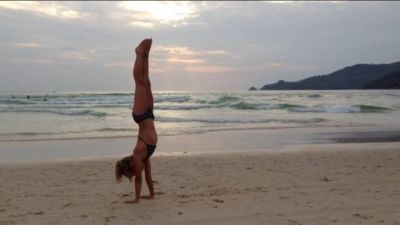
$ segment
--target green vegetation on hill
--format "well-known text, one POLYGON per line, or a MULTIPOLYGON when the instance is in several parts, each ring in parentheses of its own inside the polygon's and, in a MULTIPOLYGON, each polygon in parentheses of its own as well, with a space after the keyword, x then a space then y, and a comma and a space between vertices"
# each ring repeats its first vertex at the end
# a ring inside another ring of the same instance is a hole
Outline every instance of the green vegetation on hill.
POLYGON ((400 89, 400 70, 393 73, 386 75, 379 79, 366 83, 364 86, 365 89, 400 89))
MULTIPOLYGON (((281 80, 273 84, 268 84, 263 86, 260 90, 330 90, 353 89, 364 89, 368 87, 366 85, 396 71, 400 71, 400 62, 394 62, 396 63, 384 64, 359 64, 347 67, 329 74, 325 75, 320 75, 307 78, 299 81, 289 82, 281 80)), ((376 88, 382 88, 377 86, 376 88)))

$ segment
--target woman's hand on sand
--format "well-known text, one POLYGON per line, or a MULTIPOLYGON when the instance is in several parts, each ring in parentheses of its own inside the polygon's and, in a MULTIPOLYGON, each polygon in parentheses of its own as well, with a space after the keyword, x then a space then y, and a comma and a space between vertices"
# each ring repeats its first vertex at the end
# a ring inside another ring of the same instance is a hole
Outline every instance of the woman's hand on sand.
POLYGON ((128 200, 123 203, 130 204, 135 204, 139 203, 139 199, 134 199, 136 200, 128 200))
POLYGON ((154 199, 154 195, 147 195, 145 196, 141 196, 141 198, 146 199, 150 200, 148 199, 154 199))
MULTIPOLYGON (((130 204, 135 204, 139 203, 139 200, 141 199, 137 199, 133 200, 128 200, 123 203, 130 204)), ((154 199, 154 195, 147 195, 145 196, 141 196, 141 198, 151 200, 149 199, 154 199)))

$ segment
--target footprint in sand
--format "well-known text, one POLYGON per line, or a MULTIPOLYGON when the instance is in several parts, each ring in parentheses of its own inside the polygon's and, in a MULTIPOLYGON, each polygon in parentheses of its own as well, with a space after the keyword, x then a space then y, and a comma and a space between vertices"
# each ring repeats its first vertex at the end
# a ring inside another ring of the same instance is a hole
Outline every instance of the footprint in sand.
POLYGON ((43 211, 38 211, 33 214, 35 215, 42 215, 46 213, 43 211))
POLYGON ((322 177, 324 178, 320 178, 320 181, 328 182, 332 181, 332 180, 326 177, 322 177))
POLYGON ((374 218, 374 216, 370 216, 365 214, 356 213, 352 215, 352 216, 363 219, 370 219, 374 218))
POLYGON ((17 224, 15 223, 17 222, 8 220, 6 221, 0 221, 0 225, 12 225, 17 224))
POLYGON ((182 194, 177 196, 179 198, 187 198, 191 197, 188 195, 182 194))
POLYGON ((289 200, 291 198, 288 196, 279 196, 279 199, 285 200, 289 200))
POLYGON ((72 203, 68 203, 63 205, 64 208, 69 207, 73 204, 72 203))
POLYGON ((302 224, 297 221, 292 219, 288 219, 288 225, 300 225, 302 224))
POLYGON ((213 199, 213 202, 220 203, 224 203, 224 201, 220 199, 213 199))
POLYGON ((115 219, 117 217, 115 216, 107 216, 109 217, 104 217, 104 218, 106 222, 110 222, 111 219, 115 219))

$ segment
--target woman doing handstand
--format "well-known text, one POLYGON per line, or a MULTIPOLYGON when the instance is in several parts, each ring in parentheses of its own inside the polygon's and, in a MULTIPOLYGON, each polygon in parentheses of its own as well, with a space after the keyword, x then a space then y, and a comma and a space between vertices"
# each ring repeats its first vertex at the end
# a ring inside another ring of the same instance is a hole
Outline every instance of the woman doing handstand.
POLYGON ((132 155, 119 160, 116 165, 115 173, 117 181, 121 181, 123 175, 127 177, 131 180, 134 175, 135 177, 134 181, 135 185, 135 200, 126 201, 125 203, 138 203, 141 197, 142 175, 143 168, 145 172, 145 179, 150 193, 148 196, 144 196, 141 198, 154 199, 154 190, 151 172, 150 156, 153 154, 156 147, 157 139, 157 135, 154 122, 153 108, 154 104, 149 77, 149 54, 152 42, 152 39, 145 39, 139 44, 135 50, 136 54, 136 58, 133 70, 133 77, 135 82, 134 105, 132 111, 133 118, 139 127, 137 142, 132 155))

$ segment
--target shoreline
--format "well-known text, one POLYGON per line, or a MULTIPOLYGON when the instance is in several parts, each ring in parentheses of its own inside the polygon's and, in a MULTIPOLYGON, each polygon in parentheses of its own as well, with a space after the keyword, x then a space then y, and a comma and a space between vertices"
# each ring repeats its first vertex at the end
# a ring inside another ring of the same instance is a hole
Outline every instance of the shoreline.
MULTIPOLYGON (((283 146, 266 149, 253 149, 249 151, 246 149, 241 149, 233 151, 219 150, 203 152, 189 152, 185 151, 167 152, 158 152, 150 158, 164 159, 180 157, 222 157, 231 155, 236 156, 241 156, 245 155, 249 156, 268 155, 277 155, 290 154, 294 155, 299 154, 317 154, 319 153, 334 154, 342 152, 346 153, 360 152, 364 152, 368 153, 377 149, 381 149, 393 151, 400 150, 400 141, 394 142, 348 142, 326 143, 314 143, 290 145, 283 146)), ((34 166, 44 164, 75 163, 116 161, 130 153, 122 153, 118 154, 113 154, 96 156, 96 155, 89 156, 71 157, 57 158, 37 159, 2 161, 0 159, 0 168, 2 167, 17 166, 15 167, 31 165, 34 166)))
MULTIPOLYGON (((313 129, 317 129, 326 130, 333 129, 344 130, 340 133, 336 132, 331 132, 332 135, 339 135, 345 133, 361 133, 363 132, 371 134, 369 135, 381 134, 385 133, 390 135, 390 133, 396 134, 400 133, 400 128, 397 126, 371 127, 371 125, 355 126, 340 126, 342 125, 317 126, 287 126, 279 127, 281 126, 272 127, 268 126, 264 127, 263 126, 259 127, 250 127, 228 128, 218 128, 204 131, 200 132, 186 133, 168 134, 158 134, 159 137, 179 136, 194 135, 200 135, 209 133, 228 132, 253 131, 259 131, 261 132, 277 130, 292 130, 313 129), (364 131, 367 129, 374 130, 372 131, 364 131)), ((39 138, 35 139, 0 139, 0 143, 10 143, 25 142, 64 141, 87 140, 110 139, 137 138, 137 134, 129 135, 101 136, 72 137, 39 138)), ((376 138, 377 142, 393 142, 390 140, 384 141, 384 136, 382 141, 376 138)), ((395 135, 395 139, 392 140, 400 140, 400 135, 395 135)), ((343 143, 351 143, 351 138, 348 141, 343 143)), ((329 140, 336 140, 332 136, 329 140)), ((345 140, 344 139, 338 140, 336 141, 340 142, 345 140)), ((137 133, 137 130, 131 130, 135 133, 137 133)), ((29 136, 36 136, 34 135, 26 135, 29 136)), ((330 134, 327 131, 326 134, 330 134)))
MULTIPOLYGON (((156 155, 172 155, 189 153, 194 154, 221 152, 279 152, 288 147, 298 145, 319 144, 323 145, 326 144, 377 143, 388 144, 400 142, 400 132, 397 127, 381 129, 373 129, 369 127, 310 127, 306 128, 282 129, 272 129, 230 130, 208 132, 199 134, 160 136, 158 146, 156 150, 156 155)), ((0 164, 9 161, 13 162, 24 161, 45 161, 69 159, 92 158, 97 158, 127 155, 131 153, 136 141, 136 136, 131 137, 88 139, 60 140, 32 141, 20 142, 1 142, 0 153, 0 164)))

